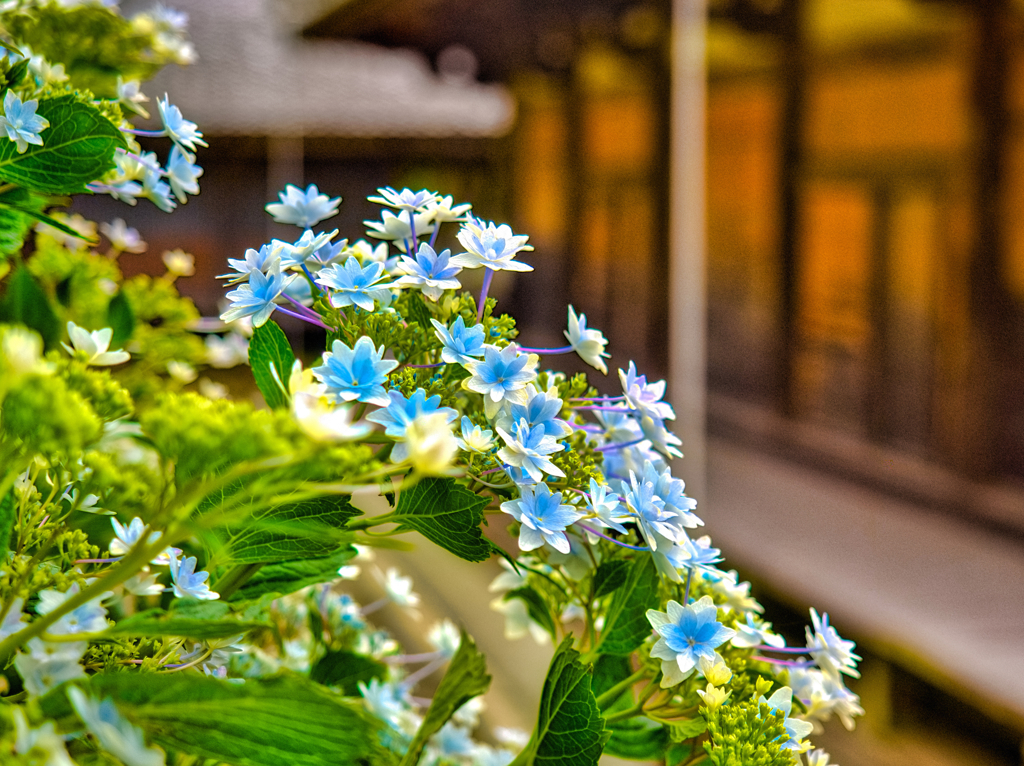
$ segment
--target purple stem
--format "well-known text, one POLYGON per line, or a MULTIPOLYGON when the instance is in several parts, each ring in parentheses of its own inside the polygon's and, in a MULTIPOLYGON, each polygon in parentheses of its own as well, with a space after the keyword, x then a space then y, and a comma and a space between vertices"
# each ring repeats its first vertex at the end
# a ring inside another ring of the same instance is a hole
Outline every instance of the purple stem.
POLYGON ((577 523, 577 526, 599 537, 612 542, 622 547, 639 551, 649 551, 651 550, 649 546, 635 546, 624 543, 600 532, 584 524, 577 523))
POLYGON ((627 398, 624 396, 608 396, 586 397, 571 398, 569 401, 621 401, 627 398))
POLYGON ((644 436, 640 438, 626 443, 618 443, 600 446, 593 448, 597 451, 600 452, 624 449, 635 445, 646 440, 644 436))
POLYGON ((167 136, 166 130, 156 131, 133 129, 122 128, 122 133, 123 132, 137 136, 158 138, 167 136))
POLYGON ((390 603, 390 598, 385 597, 365 606, 360 609, 360 616, 364 616, 373 612, 374 612, 390 603))
POLYGON ((388 664, 399 664, 432 661, 442 656, 439 651, 414 654, 397 655, 382 657, 382 661, 388 664))
POLYGON ((811 661, 782 660, 759 655, 753 655, 752 659, 758 660, 787 667, 804 668, 814 667, 815 663, 811 661))
POLYGON ((322 328, 323 329, 330 331, 330 328, 318 319, 314 319, 298 312, 287 309, 279 305, 275 309, 285 314, 322 328))
POLYGON ((591 406, 589 405, 577 405, 572 408, 579 410, 627 413, 633 412, 630 408, 615 407, 591 406))
POLYGON ((569 345, 570 346, 561 347, 553 349, 544 349, 524 347, 519 347, 519 350, 523 352, 541 354, 548 354, 550 355, 572 353, 574 350, 573 346, 569 345))
POLYGON ((442 362, 441 363, 425 364, 408 364, 404 366, 412 368, 424 369, 442 367, 446 363, 442 362))
POLYGON ((505 470, 504 466, 494 468, 480 473, 481 476, 505 470))
POLYGON ((485 267, 485 275, 483 281, 480 298, 478 306, 478 322, 482 322, 482 319, 487 296, 493 275, 494 271, 488 267, 485 267))
POLYGON ((769 651, 782 653, 803 654, 807 654, 812 650, 807 648, 789 647, 781 647, 781 648, 768 645, 758 645, 752 648, 761 651, 769 651))
POLYGON ((310 308, 305 306, 291 296, 286 293, 282 293, 282 296, 292 304, 299 313, 303 313, 308 317, 317 321, 321 320, 320 315, 310 308))
POLYGON ((433 673, 445 664, 447 660, 441 657, 425 665, 402 681, 401 685, 407 689, 412 689, 419 681, 433 673))

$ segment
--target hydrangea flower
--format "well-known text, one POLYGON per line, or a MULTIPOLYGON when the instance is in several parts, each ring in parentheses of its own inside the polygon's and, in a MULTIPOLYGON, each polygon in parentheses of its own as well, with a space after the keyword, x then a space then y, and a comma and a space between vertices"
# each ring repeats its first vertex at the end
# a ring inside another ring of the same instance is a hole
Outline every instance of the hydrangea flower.
POLYGON ((27 652, 18 652, 13 663, 21 678, 25 689, 33 696, 39 696, 66 681, 85 676, 85 669, 81 666, 80 660, 88 647, 88 641, 62 642, 46 642, 39 638, 32 638, 26 644, 27 652))
POLYGON ((463 364, 472 376, 463 381, 463 386, 484 396, 485 413, 489 419, 495 417, 501 402, 508 401, 518 403, 525 403, 527 397, 526 386, 536 378, 536 369, 539 359, 536 354, 520 354, 517 347, 512 343, 502 349, 489 345, 484 345, 484 359, 480 361, 471 361, 463 364))
POLYGON ((508 465, 518 468, 528 474, 533 481, 540 482, 544 480, 544 473, 556 476, 564 477, 564 473, 552 463, 548 456, 554 453, 564 450, 564 445, 557 443, 553 437, 546 435, 542 426, 532 427, 523 418, 513 428, 511 433, 497 426, 496 429, 506 444, 496 455, 508 465))
POLYGON ((568 308, 568 329, 563 332, 573 349, 586 363, 605 374, 609 371, 603 359, 611 356, 605 351, 608 341, 599 330, 588 329, 586 325, 586 317, 583 313, 577 316, 571 304, 568 308))
POLYGON ((353 412, 349 406, 328 403, 318 394, 300 392, 292 395, 291 406, 293 416, 303 431, 314 441, 325 442, 352 441, 363 437, 372 430, 366 423, 352 423, 353 412))
POLYGON ((156 100, 166 135, 176 144, 191 153, 196 152, 196 145, 208 146, 196 124, 184 119, 180 109, 169 102, 169 97, 165 92, 165 98, 156 100))
MULTIPOLYGON (((434 413, 442 414, 446 426, 458 417, 457 411, 448 407, 440 407, 441 398, 439 394, 427 398, 425 390, 421 388, 415 391, 411 397, 407 398, 397 391, 388 391, 389 404, 384 408, 376 411, 367 416, 367 420, 385 427, 385 434, 399 440, 406 438, 408 428, 417 418, 434 413)), ((404 441, 399 441, 392 450, 392 459, 396 462, 400 462, 408 458, 408 444, 404 441)))
MULTIPOLYGON (((116 536, 110 542, 109 551, 112 556, 117 557, 126 555, 139 541, 148 528, 140 517, 134 517, 126 528, 116 517, 111 517, 111 522, 116 536)), ((165 551, 150 562, 157 565, 168 565, 170 561, 170 554, 165 551)), ((161 537, 161 532, 153 531, 147 537, 147 545, 155 542, 161 537)))
POLYGON ((384 575, 376 568, 373 574, 385 591, 387 597, 398 606, 405 608, 416 607, 420 602, 420 596, 412 590, 413 585, 411 577, 403 577, 397 569, 390 567, 384 575))
POLYGON ((276 308, 275 300, 279 297, 292 277, 281 273, 281 262, 275 258, 266 274, 260 271, 250 271, 248 283, 241 285, 238 289, 228 292, 226 298, 231 301, 230 307, 219 316, 222 321, 229 322, 251 316, 253 326, 260 327, 265 323, 276 308))
POLYGON ((141 191, 137 196, 148 199, 161 210, 165 212, 170 212, 175 209, 176 203, 171 197, 171 186, 162 180, 162 171, 147 171, 144 176, 141 191))
POLYGON ((442 343, 441 359, 446 363, 466 365, 484 354, 484 329, 482 323, 466 328, 464 319, 460 314, 450 328, 446 328, 441 322, 432 318, 431 322, 435 329, 435 334, 442 343))
POLYGON ((631 470, 629 485, 622 481, 620 491, 623 503, 627 506, 633 521, 637 523, 644 537, 653 550, 658 550, 657 534, 674 541, 679 540, 680 532, 673 520, 677 514, 665 509, 665 502, 658 494, 656 484, 657 476, 652 476, 653 470, 648 470, 639 478, 631 470))
POLYGON ((99 224, 99 229, 110 241, 112 249, 119 252, 126 252, 136 254, 144 252, 148 246, 142 239, 138 231, 127 225, 124 219, 117 218, 109 223, 104 222, 99 224))
POLYGON ((494 443, 494 436, 492 430, 485 430, 481 426, 473 424, 467 416, 462 416, 461 423, 461 437, 456 439, 460 448, 468 452, 486 453, 490 451, 494 443))
POLYGON ((279 258, 273 247, 265 244, 257 250, 249 248, 245 252, 244 259, 227 259, 229 266, 237 273, 220 275, 217 278, 228 280, 226 284, 231 285, 247 281, 251 272, 267 272, 274 260, 279 258))
POLYGON ((368 235, 374 238, 395 242, 396 246, 402 251, 406 250, 405 241, 420 237, 433 232, 435 227, 431 222, 432 218, 431 213, 414 213, 406 211, 401 211, 396 215, 387 210, 383 210, 381 221, 364 221, 368 235))
POLYGON ((457 236, 466 251, 452 258, 451 263, 470 269, 485 267, 493 271, 504 270, 523 272, 533 271, 533 266, 513 260, 519 252, 533 250, 533 246, 527 245, 528 235, 514 235, 511 228, 506 224, 497 225, 492 222, 486 222, 469 216, 457 236))
POLYGON ((108 351, 113 332, 112 328, 104 328, 100 330, 91 332, 69 321, 67 327, 72 346, 62 343, 66 351, 73 356, 77 353, 85 354, 87 364, 97 366, 110 366, 120 364, 130 359, 130 354, 123 350, 108 351))
POLYGON ((186 203, 188 194, 197 195, 200 190, 198 180, 203 174, 203 169, 194 163, 194 158, 175 144, 172 148, 167 163, 166 174, 171 190, 180 203, 186 203))
POLYGON ((810 613, 813 625, 813 631, 809 625, 806 629, 807 646, 811 655, 824 673, 838 680, 840 673, 855 677, 860 677, 855 665, 862 658, 853 652, 855 642, 842 639, 834 628, 830 625, 827 612, 819 616, 815 609, 811 608, 810 613))
POLYGON ((425 190, 414 192, 407 188, 397 191, 391 187, 378 188, 378 196, 371 196, 367 198, 368 201, 395 208, 399 210, 413 212, 425 207, 439 199, 438 193, 425 190))
POLYGON ((611 491, 609 486, 598 483, 594 478, 590 478, 589 484, 590 490, 588 497, 588 506, 594 515, 593 521, 603 527, 614 529, 624 535, 627 531, 621 523, 630 521, 630 516, 622 504, 619 495, 611 491))
POLYGON ((323 365, 313 368, 312 372, 326 387, 329 394, 346 401, 360 401, 387 407, 391 402, 383 387, 389 373, 399 365, 396 361, 383 359, 384 346, 377 350, 368 336, 361 336, 352 348, 338 340, 334 341, 330 351, 323 354, 323 365))
POLYGON ((337 215, 341 197, 330 198, 321 193, 316 185, 310 184, 304 192, 296 186, 288 184, 283 192, 279 193, 279 202, 266 204, 265 209, 278 223, 291 224, 308 229, 320 222, 337 215))
POLYGON ((143 732, 120 714, 111 699, 106 697, 101 703, 89 697, 79 688, 71 685, 66 692, 74 709, 90 733, 96 737, 102 748, 112 754, 127 766, 164 766, 166 759, 163 750, 156 746, 150 747, 146 745, 143 732))
POLYGON ((415 259, 406 255, 402 256, 396 268, 402 275, 394 284, 398 287, 418 287, 429 300, 438 301, 445 289, 458 290, 462 285, 454 276, 463 270, 459 266, 450 264, 450 250, 444 250, 438 254, 428 243, 420 243, 415 259))
POLYGON ((338 230, 316 234, 307 229, 294 244, 274 239, 271 243, 272 252, 281 258, 282 264, 286 268, 292 266, 300 267, 318 251, 326 245, 338 234, 338 230))
POLYGON ((433 200, 427 202, 426 209, 432 221, 436 224, 464 221, 466 215, 471 209, 471 204, 467 203, 456 205, 453 204, 453 197, 449 195, 444 197, 439 196, 433 200))
POLYGON ((7 134, 8 139, 15 142, 19 153, 24 153, 27 149, 29 144, 42 145, 43 141, 40 132, 50 126, 47 119, 35 113, 39 103, 35 98, 24 103, 12 89, 8 89, 4 99, 4 114, 0 118, 0 125, 7 134))
POLYGON ((646 376, 638 375, 634 362, 630 361, 627 372, 619 369, 620 381, 629 407, 662 420, 675 420, 675 414, 670 404, 661 401, 665 394, 666 382, 662 380, 651 384, 647 383, 646 376))
POLYGON ((532 428, 538 428, 548 436, 558 439, 562 439, 570 435, 573 429, 566 421, 557 417, 564 403, 557 395, 557 390, 553 388, 547 391, 538 391, 534 385, 527 385, 527 400, 525 404, 513 403, 500 413, 494 424, 508 431, 521 420, 526 420, 532 428))
POLYGON ((717 620, 717 608, 709 596, 705 596, 685 608, 673 599, 668 602, 666 612, 650 609, 645 614, 659 638, 651 650, 651 656, 662 660, 662 688, 674 687, 693 673, 701 657, 714 661, 717 648, 735 635, 735 631, 725 627, 717 620))
POLYGON ((683 457, 682 453, 677 447, 682 445, 682 441, 665 428, 663 419, 654 417, 646 412, 640 412, 639 425, 644 436, 657 451, 670 458, 674 457, 679 458, 683 457))
POLYGON ((375 302, 386 303, 390 301, 392 283, 386 281, 388 277, 384 272, 384 265, 378 262, 370 262, 363 267, 354 256, 350 256, 343 265, 335 264, 321 271, 317 276, 315 282, 328 289, 331 305, 337 308, 353 305, 371 313, 375 307, 375 302))
POLYGON ((210 590, 208 583, 209 573, 201 570, 196 573, 195 568, 198 560, 194 557, 186 557, 179 561, 176 555, 171 555, 170 560, 170 568, 173 584, 172 588, 175 596, 179 598, 192 598, 202 600, 215 600, 219 598, 219 593, 210 590))
POLYGON ((544 483, 533 486, 522 486, 520 498, 502 503, 500 507, 501 511, 514 517, 520 523, 519 548, 524 551, 534 550, 547 543, 561 553, 569 553, 571 548, 564 530, 577 520, 581 514, 577 509, 570 505, 562 504, 562 492, 552 493, 544 483))
POLYGON ((30 728, 21 706, 10 706, 14 718, 16 735, 14 746, 14 752, 27 758, 31 754, 32 760, 45 766, 75 766, 74 762, 67 753, 63 737, 57 733, 55 722, 47 721, 35 729, 30 728))

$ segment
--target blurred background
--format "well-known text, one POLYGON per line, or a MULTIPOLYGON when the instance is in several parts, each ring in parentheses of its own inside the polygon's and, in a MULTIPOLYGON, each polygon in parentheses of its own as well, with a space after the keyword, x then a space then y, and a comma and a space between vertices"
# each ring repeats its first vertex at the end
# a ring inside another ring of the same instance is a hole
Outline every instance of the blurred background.
MULTIPOLYGON (((813 604, 862 649, 864 678, 851 684, 869 712, 853 734, 835 724, 819 741, 839 764, 1020 764, 1024 717, 1024 1, 1006 0, 173 0, 188 15, 198 61, 188 68, 171 67, 145 90, 154 98, 165 93, 204 131, 202 194, 172 215, 97 198, 78 200, 76 210, 99 221, 123 216, 150 243, 149 254, 122 258, 124 270, 160 272, 160 252, 179 247, 196 255, 196 276, 177 282, 207 316, 218 313, 225 259, 295 231, 273 224, 263 210, 289 182, 346 198, 332 227, 354 240, 377 211, 364 198, 381 185, 425 187, 474 203, 476 213, 530 235, 534 273, 497 283, 500 310, 516 315, 527 345, 559 344, 569 302, 609 337, 613 368, 633 359, 648 378, 668 378, 687 457, 678 466, 716 543, 764 601, 777 628, 799 634, 813 604)), ((529 729, 550 648, 505 641, 485 588, 498 566, 464 565, 427 550, 400 559, 435 616, 451 615, 476 634, 496 674, 490 722, 529 729)), ((324 339, 286 325, 296 344, 316 355, 324 339)), ((425 625, 396 625, 414 649, 425 625)), ((615 373, 597 385, 613 393, 615 373)), ((127 0, 126 12, 149 6, 127 0)))

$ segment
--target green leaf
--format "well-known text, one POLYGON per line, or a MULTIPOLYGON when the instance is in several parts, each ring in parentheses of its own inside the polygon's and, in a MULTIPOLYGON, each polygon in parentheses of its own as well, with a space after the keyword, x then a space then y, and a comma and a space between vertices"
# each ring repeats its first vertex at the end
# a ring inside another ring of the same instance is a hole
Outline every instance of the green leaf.
POLYGON ((658 577, 652 555, 641 555, 632 561, 627 581, 615 593, 609 606, 603 631, 597 648, 599 652, 608 654, 629 655, 651 634, 651 627, 646 617, 646 611, 658 605, 658 577))
POLYGON ((668 727, 671 740, 676 743, 683 742, 704 733, 707 729, 707 722, 702 716, 697 717, 672 724, 668 727))
MULTIPOLYGON (((594 663, 592 689, 595 697, 599 697, 604 693, 620 682, 633 674, 633 670, 628 657, 615 655, 600 655, 594 663)), ((628 696, 622 695, 619 699, 628 700, 628 696)))
POLYGON ((237 563, 269 563, 305 558, 320 558, 333 555, 343 543, 337 532, 345 527, 348 520, 362 513, 351 505, 349 496, 329 495, 257 510, 242 524, 222 528, 217 533, 226 547, 230 560, 237 563))
POLYGON ((266 565, 257 572, 227 599, 231 602, 256 599, 269 594, 277 596, 287 595, 310 585, 327 582, 337 578, 339 568, 355 555, 355 549, 348 546, 327 557, 299 559, 266 565))
POLYGON ((449 478, 426 478, 400 494, 396 510, 387 518, 397 523, 404 529, 412 529, 459 557, 472 562, 482 562, 499 549, 483 536, 480 528, 484 518, 483 509, 489 502, 489 498, 479 496, 449 478))
POLYGON ((52 307, 44 290, 24 265, 19 265, 11 276, 3 303, 3 318, 8 322, 22 324, 39 333, 42 337, 47 348, 54 347, 62 336, 62 329, 58 318, 52 307))
MULTIPOLYGON (((194 673, 156 674, 125 672, 97 674, 77 685, 96 699, 112 698, 119 711, 160 746, 200 758, 209 758, 239 766, 336 766, 340 764, 370 764, 376 760, 376 724, 361 710, 361 705, 345 701, 313 683, 292 675, 248 679, 240 685, 194 673)), ((67 719, 73 715, 63 684, 38 700, 46 718, 67 719)))
POLYGON ((268 630, 272 627, 266 623, 227 619, 215 620, 177 616, 174 612, 166 612, 160 609, 155 609, 137 614, 120 621, 106 632, 107 635, 158 636, 168 635, 185 637, 201 640, 219 639, 247 633, 254 630, 268 630))
POLYGON ((543 686, 536 728, 526 748, 513 762, 513 766, 538 766, 543 763, 552 766, 597 766, 606 738, 603 719, 591 688, 592 668, 579 662, 579 653, 572 648, 572 637, 568 636, 559 646, 553 658, 543 686))
POLYGON ((462 630, 460 645, 437 689, 426 715, 402 761, 400 766, 415 766, 418 762, 423 749, 430 737, 439 730, 463 704, 486 691, 492 678, 487 672, 485 658, 468 635, 462 630))
POLYGON ((14 491, 12 487, 0 500, 0 561, 6 561, 6 555, 9 549, 10 540, 16 516, 16 501, 14 491))
POLYGON ((21 185, 29 189, 52 194, 69 194, 87 192, 86 184, 99 178, 114 166, 113 156, 116 148, 128 149, 128 145, 121 131, 95 107, 77 100, 75 96, 69 95, 40 101, 36 113, 48 120, 50 126, 41 132, 42 146, 30 145, 24 153, 18 153, 16 143, 9 141, 0 142, 0 179, 21 185))
POLYGON ((623 585, 627 579, 629 566, 628 562, 619 559, 603 562, 596 570, 593 580, 593 588, 594 598, 599 598, 613 592, 623 585))
POLYGON ((27 216, 15 209, 0 203, 0 255, 8 255, 20 251, 24 243, 25 237, 31 225, 31 221, 27 216))
POLYGON ((433 326, 431 322, 432 315, 421 297, 419 292, 410 290, 407 295, 408 318, 419 324, 423 329, 429 333, 433 333, 433 326))
POLYGON ((268 406, 272 408, 281 408, 288 406, 288 398, 281 386, 286 385, 295 357, 289 342, 283 330, 273 321, 269 321, 255 329, 249 347, 249 361, 255 381, 268 406), (271 364, 277 373, 277 380, 271 370, 271 364))
POLYGON ((384 680, 387 674, 387 666, 373 658, 347 651, 329 651, 315 663, 310 670, 310 679, 322 685, 339 687, 345 696, 360 696, 358 685, 359 682, 367 683, 374 678, 384 680))
POLYGON ((556 632, 555 623, 548 606, 538 592, 530 586, 523 586, 507 592, 502 600, 507 601, 517 597, 525 603, 530 618, 544 629, 551 636, 553 641, 556 639, 556 632))
POLYGON ((111 342, 112 348, 121 348, 125 342, 131 338, 135 328, 136 322, 135 314, 127 297, 123 290, 118 290, 111 299, 107 307, 106 326, 111 327, 113 331, 111 342))
POLYGON ((666 728, 647 719, 638 717, 615 722, 609 725, 611 736, 604 749, 605 754, 633 760, 660 761, 669 743, 669 738, 666 728))

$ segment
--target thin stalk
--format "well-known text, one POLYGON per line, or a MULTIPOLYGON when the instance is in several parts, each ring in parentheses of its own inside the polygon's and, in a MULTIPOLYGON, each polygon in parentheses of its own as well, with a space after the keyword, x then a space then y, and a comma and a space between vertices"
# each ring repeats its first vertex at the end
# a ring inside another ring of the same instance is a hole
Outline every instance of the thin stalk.
POLYGON ((616 684, 596 698, 597 705, 603 709, 614 703, 622 694, 633 685, 646 676, 646 670, 642 668, 616 684))

